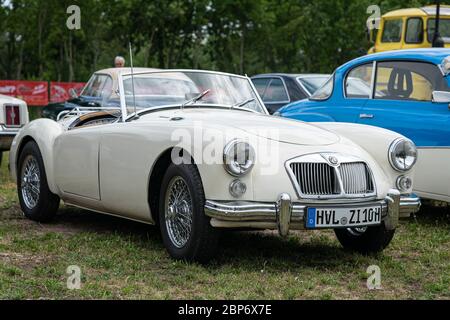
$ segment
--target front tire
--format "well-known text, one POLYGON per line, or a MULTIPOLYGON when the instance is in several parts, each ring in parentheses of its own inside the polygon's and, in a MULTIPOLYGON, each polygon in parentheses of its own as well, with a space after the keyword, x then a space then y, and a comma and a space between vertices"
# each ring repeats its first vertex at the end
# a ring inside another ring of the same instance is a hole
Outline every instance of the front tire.
POLYGON ((380 226, 364 228, 344 229, 336 229, 335 233, 342 246, 346 249, 364 254, 378 253, 384 250, 391 242, 395 234, 395 230, 387 230, 383 222, 380 226))
POLYGON ((205 199, 203 187, 200 176, 195 166, 186 164, 176 165, 172 164, 167 171, 163 179, 160 197, 160 208, 159 217, 161 233, 165 247, 173 259, 195 262, 206 263, 212 259, 216 252, 218 245, 219 233, 210 225, 210 219, 205 215, 204 210, 205 199))
POLYGON ((60 200, 59 197, 51 192, 48 186, 44 163, 38 146, 33 140, 25 145, 19 157, 18 166, 18 174, 17 185, 20 205, 24 214, 28 219, 39 222, 47 222, 53 219, 59 207, 60 200))

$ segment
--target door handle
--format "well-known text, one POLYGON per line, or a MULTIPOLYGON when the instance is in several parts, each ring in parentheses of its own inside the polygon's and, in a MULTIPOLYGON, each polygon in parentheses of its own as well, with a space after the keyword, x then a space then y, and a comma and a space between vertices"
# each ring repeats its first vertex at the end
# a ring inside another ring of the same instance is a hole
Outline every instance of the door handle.
POLYGON ((374 117, 374 115, 372 114, 360 114, 360 119, 373 119, 374 117))

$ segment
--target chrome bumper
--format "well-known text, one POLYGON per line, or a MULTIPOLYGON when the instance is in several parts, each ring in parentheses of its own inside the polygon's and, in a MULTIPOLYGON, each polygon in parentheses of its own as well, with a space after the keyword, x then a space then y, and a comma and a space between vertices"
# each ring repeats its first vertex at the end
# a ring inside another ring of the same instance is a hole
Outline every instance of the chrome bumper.
MULTIPOLYGON (((284 193, 279 196, 277 203, 268 203, 246 202, 239 201, 233 202, 228 202, 206 201, 205 208, 205 214, 212 218, 211 224, 216 227, 228 228, 239 227, 270 229, 278 229, 280 236, 287 236, 290 230, 306 229, 305 215, 306 216, 307 205, 296 203, 293 202, 288 194, 284 193)), ((357 203, 335 204, 326 204, 326 206, 339 207, 343 207, 381 205, 382 209, 382 218, 387 229, 396 229, 400 218, 406 218, 420 209, 421 202, 419 198, 414 195, 406 196, 401 196, 399 190, 391 190, 387 195, 386 199, 378 201, 369 201, 357 203)))

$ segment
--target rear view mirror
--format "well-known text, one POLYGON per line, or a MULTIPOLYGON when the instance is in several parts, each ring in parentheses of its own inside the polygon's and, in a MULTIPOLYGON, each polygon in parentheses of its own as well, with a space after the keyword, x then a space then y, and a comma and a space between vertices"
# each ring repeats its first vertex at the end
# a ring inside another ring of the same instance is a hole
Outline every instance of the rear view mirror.
POLYGON ((450 92, 444 91, 433 91, 432 96, 432 102, 437 103, 450 103, 450 92))

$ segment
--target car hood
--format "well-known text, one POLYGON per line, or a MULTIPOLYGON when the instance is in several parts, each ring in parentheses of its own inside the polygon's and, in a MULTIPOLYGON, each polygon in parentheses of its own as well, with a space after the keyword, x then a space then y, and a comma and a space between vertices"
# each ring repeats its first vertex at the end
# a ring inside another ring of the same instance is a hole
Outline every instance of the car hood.
MULTIPOLYGON (((229 127, 260 137, 291 144, 317 146, 334 144, 340 141, 340 136, 330 131, 326 130, 314 125, 298 121, 277 117, 236 110, 196 108, 197 109, 187 109, 168 112, 170 117, 181 117, 184 121, 188 121, 192 123, 191 125, 198 125, 199 121, 205 127, 209 127, 215 129, 221 128, 225 130, 229 127)), ((153 116, 161 116, 167 112, 158 112, 153 116)))
POLYGON ((0 102, 3 103, 23 104, 25 104, 25 101, 9 96, 4 95, 0 95, 0 102))

